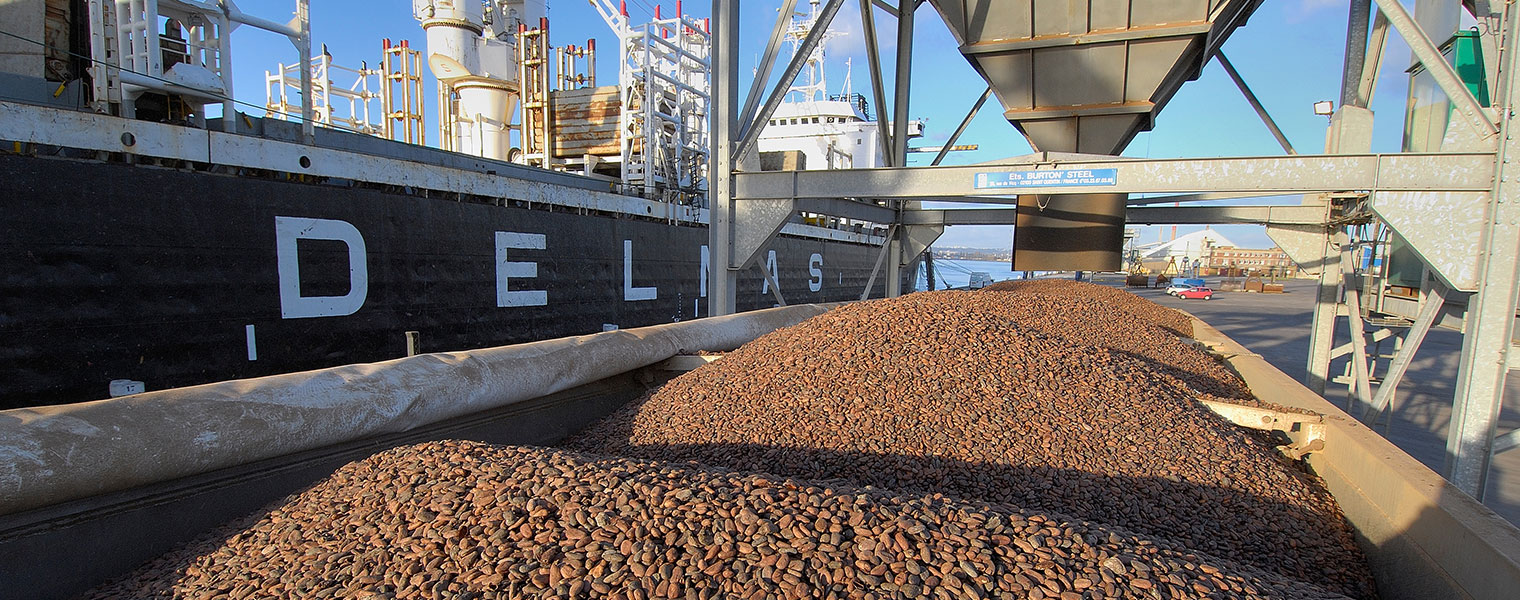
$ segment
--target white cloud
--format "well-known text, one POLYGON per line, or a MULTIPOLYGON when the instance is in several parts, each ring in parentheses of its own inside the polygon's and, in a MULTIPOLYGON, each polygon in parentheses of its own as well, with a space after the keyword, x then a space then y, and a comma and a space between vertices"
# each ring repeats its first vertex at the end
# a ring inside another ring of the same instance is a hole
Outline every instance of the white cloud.
MULTIPOLYGON (((857 4, 847 3, 836 15, 831 24, 830 32, 840 34, 828 39, 827 49, 830 53, 839 56, 864 57, 866 50, 864 28, 857 4)), ((879 51, 888 61, 896 50, 895 21, 879 11, 874 14, 879 51)))
POLYGON ((1345 0, 1299 0, 1286 10, 1286 22, 1291 23, 1299 23, 1307 21, 1323 12, 1338 8, 1344 9, 1346 5, 1345 0))
POLYGON ((836 15, 830 26, 830 32, 838 35, 833 36, 827 41, 826 50, 831 53, 846 56, 852 56, 865 53, 865 45, 862 25, 857 5, 853 4, 846 4, 836 15))

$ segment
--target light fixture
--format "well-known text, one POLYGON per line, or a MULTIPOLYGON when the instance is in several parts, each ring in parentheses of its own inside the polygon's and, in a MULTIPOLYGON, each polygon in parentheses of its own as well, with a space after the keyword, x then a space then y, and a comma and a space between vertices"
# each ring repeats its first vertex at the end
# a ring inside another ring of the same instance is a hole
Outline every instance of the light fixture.
POLYGON ((1325 116, 1329 116, 1333 114, 1334 110, 1334 103, 1329 100, 1323 100, 1314 103, 1313 107, 1315 115, 1325 116))

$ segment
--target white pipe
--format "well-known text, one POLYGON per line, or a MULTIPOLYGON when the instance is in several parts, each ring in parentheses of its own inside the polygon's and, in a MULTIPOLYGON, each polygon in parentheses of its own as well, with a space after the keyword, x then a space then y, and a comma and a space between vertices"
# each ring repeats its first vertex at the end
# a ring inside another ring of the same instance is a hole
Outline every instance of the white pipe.
POLYGON ((218 101, 223 100, 226 96, 223 91, 197 87, 191 85, 150 77, 136 72, 123 69, 119 73, 121 83, 175 94, 189 95, 197 98, 218 101))
POLYGON ((229 18, 225 16, 218 21, 218 59, 226 98, 223 102, 223 114, 222 119, 223 131, 235 134, 237 125, 237 113, 234 98, 232 64, 232 48, 231 39, 232 29, 229 18))
MULTIPOLYGON (((289 24, 282 24, 262 18, 249 15, 243 12, 230 0, 220 0, 220 8, 229 20, 286 36, 294 40, 300 38, 303 34, 298 25, 298 20, 294 20, 289 24)), ((205 2, 194 2, 193 0, 188 3, 202 6, 213 12, 217 8, 205 2)))
POLYGON ((430 4, 433 12, 428 20, 442 20, 463 21, 483 28, 484 17, 483 6, 479 0, 433 0, 430 4))
POLYGON ((459 117, 475 124, 474 148, 465 150, 471 154, 491 159, 506 160, 510 149, 509 130, 508 124, 513 96, 508 89, 494 81, 482 80, 478 81, 466 81, 456 84, 456 90, 459 95, 459 117))
POLYGON ((297 27, 297 36, 291 38, 292 43, 296 46, 300 61, 301 92, 303 97, 302 110, 302 128, 304 140, 307 144, 315 144, 315 130, 313 118, 313 91, 311 69, 311 60, 312 54, 310 33, 309 0, 297 0, 296 18, 293 22, 297 27))
POLYGON ((429 10, 426 17, 418 16, 426 33, 429 65, 435 77, 441 80, 454 80, 464 77, 484 77, 480 47, 483 41, 482 34, 485 30, 482 4, 475 0, 435 0, 429 3, 429 10))

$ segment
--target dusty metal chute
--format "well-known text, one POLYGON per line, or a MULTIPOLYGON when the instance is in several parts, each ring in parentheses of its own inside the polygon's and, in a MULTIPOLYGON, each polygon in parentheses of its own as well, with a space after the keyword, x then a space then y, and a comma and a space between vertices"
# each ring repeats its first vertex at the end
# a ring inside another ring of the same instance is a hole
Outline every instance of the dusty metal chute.
MULTIPOLYGON (((1102 2, 1054 2, 982 0, 931 0, 959 44, 959 49, 1002 103, 1005 116, 1038 151, 1117 155, 1139 133, 1151 129, 1155 115, 1187 80, 1193 80, 1227 37, 1245 21, 1261 0, 1125 0, 1102 2)), ((1013 270, 1119 270, 1121 263, 1126 194, 1019 196, 1013 270)))
POLYGON ((1139 133, 1150 129, 1155 115, 1187 80, 1194 79, 1224 41, 1258 6, 1261 0, 1117 0, 1074 3, 990 0, 931 0, 960 45, 960 50, 991 87, 1004 108, 1004 114, 1039 151, 1117 154, 1139 133))

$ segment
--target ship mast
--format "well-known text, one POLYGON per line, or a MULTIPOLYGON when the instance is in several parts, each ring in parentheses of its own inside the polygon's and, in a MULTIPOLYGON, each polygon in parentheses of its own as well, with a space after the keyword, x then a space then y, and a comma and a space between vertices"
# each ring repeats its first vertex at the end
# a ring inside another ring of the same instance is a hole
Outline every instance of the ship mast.
MULTIPOLYGON (((826 47, 829 39, 842 35, 831 31, 824 34, 822 42, 816 45, 806 62, 803 75, 798 77, 789 89, 786 100, 796 102, 822 101, 828 99, 828 93, 825 69, 826 47)), ((794 14, 785 35, 785 42, 790 44, 793 56, 816 25, 820 15, 820 0, 810 0, 810 12, 806 15, 794 14)))

